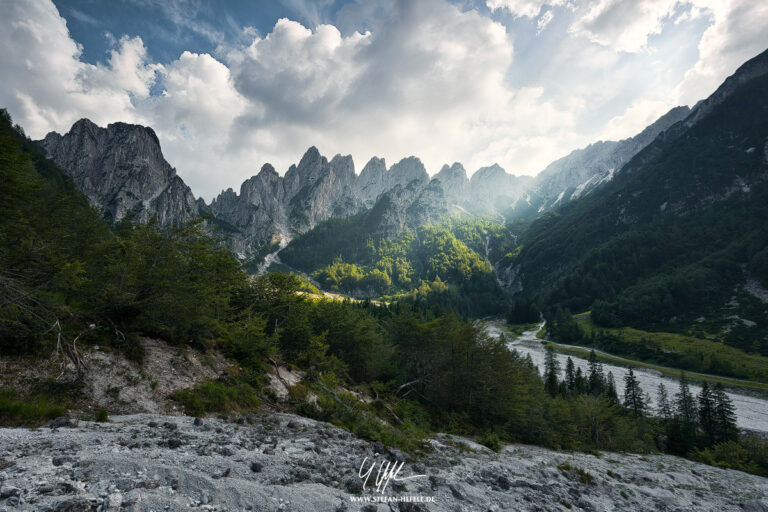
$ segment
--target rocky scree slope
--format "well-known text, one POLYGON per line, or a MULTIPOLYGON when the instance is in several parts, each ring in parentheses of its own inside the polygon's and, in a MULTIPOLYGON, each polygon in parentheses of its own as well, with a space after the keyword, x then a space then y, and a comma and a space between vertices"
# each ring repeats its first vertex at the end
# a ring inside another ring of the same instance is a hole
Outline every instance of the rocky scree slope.
POLYGON ((109 423, 61 420, 38 430, 0 428, 0 510, 70 511, 115 510, 179 510, 330 511, 359 510, 372 511, 631 510, 768 511, 768 481, 764 478, 706 466, 670 456, 648 455, 561 453, 533 446, 509 445, 497 454, 469 440, 440 434, 429 441, 434 451, 416 460, 376 443, 369 443, 331 425, 287 414, 258 415, 233 421, 143 414, 113 417, 109 423), (365 492, 357 473, 365 456, 369 461, 396 460, 406 462, 401 476, 422 474, 427 476, 389 484, 384 496, 414 495, 435 497, 435 503, 358 503, 350 498, 372 495, 370 482, 365 492))

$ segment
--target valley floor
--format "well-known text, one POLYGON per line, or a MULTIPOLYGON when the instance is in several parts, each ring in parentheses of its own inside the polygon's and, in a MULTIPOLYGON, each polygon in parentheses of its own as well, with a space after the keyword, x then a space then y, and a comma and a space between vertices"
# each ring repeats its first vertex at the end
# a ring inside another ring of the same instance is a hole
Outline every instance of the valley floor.
MULTIPOLYGON (((757 433, 763 437, 768 436, 768 400, 766 400, 764 391, 740 387, 734 388, 729 387, 727 394, 733 403, 737 417, 737 423, 740 428, 757 433)), ((642 388, 650 397, 649 404, 654 408, 659 383, 663 383, 672 397, 679 389, 678 378, 653 369, 646 364, 607 354, 620 364, 603 363, 604 369, 613 373, 619 394, 623 396, 624 377, 628 367, 632 366, 642 388)), ((509 332, 502 321, 490 321, 485 324, 488 332, 495 337, 504 332, 510 341, 509 347, 524 354, 530 354, 534 363, 543 371, 545 348, 536 335, 543 325, 537 327, 518 336, 509 332)), ((588 363, 587 358, 569 354, 575 365, 583 371, 588 372, 588 363)), ((565 352, 570 352, 574 349, 583 351, 585 357, 589 347, 577 347, 569 345, 561 345, 565 352)), ((566 358, 570 356, 559 352, 557 358, 563 370, 566 365, 566 358)), ((701 387, 692 382, 690 389, 697 396, 701 387)), ((720 379, 728 381, 732 384, 740 382, 733 379, 720 379)), ((696 374, 685 372, 690 377, 696 379, 696 374)))
POLYGON ((415 462, 396 450, 379 456, 384 447, 364 441, 334 426, 287 414, 256 415, 238 423, 217 419, 195 420, 191 417, 141 414, 113 417, 109 423, 78 422, 37 429, 0 429, 0 510, 86 511, 91 510, 204 510, 383 511, 620 510, 768 511, 768 480, 732 470, 718 469, 668 455, 640 455, 566 453, 522 445, 508 445, 498 454, 465 439, 440 435, 430 440, 436 451, 415 462), (373 493, 375 470, 364 493, 358 471, 365 457, 376 462, 384 458, 406 460, 400 476, 426 475, 401 482, 392 481, 383 494, 373 493), (356 500, 376 496, 419 496, 435 502, 419 503, 362 503, 356 500))

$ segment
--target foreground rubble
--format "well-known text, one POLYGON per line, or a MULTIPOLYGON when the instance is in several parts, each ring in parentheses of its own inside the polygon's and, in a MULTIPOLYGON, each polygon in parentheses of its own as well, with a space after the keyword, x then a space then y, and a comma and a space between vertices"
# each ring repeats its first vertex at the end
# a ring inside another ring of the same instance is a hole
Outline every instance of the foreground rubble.
POLYGON ((79 511, 155 510, 304 511, 572 510, 768 511, 768 480, 732 470, 718 469, 671 456, 567 453, 520 445, 510 445, 497 454, 468 440, 442 435, 432 440, 434 452, 416 461, 400 452, 361 440, 335 426, 285 414, 272 414, 233 421, 141 414, 112 418, 109 423, 57 420, 51 426, 38 429, 0 429, 0 510, 79 511), (369 461, 397 460, 405 463, 398 477, 426 475, 399 482, 392 479, 383 493, 375 493, 375 469, 364 491, 358 473, 365 456, 369 461), (379 497, 417 497, 425 502, 364 503, 356 500, 379 497))

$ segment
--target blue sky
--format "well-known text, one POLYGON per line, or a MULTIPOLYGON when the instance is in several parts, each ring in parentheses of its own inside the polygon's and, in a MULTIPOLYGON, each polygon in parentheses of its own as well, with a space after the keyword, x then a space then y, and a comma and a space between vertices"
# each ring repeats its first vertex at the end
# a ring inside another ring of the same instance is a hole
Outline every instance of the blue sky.
POLYGON ((745 0, 353 0, 213 1, 191 0, 32 0, 7 3, 7 15, 0 19, 1 65, 6 74, 0 88, 0 102, 33 138, 53 130, 64 132, 81 116, 103 125, 119 120, 153 126, 169 161, 196 193, 208 199, 226 187, 236 188, 268 161, 282 173, 312 144, 326 155, 353 154, 358 173, 371 156, 385 157, 389 166, 412 153, 422 159, 432 175, 445 163, 463 162, 469 173, 496 162, 514 174, 535 174, 553 160, 597 140, 629 137, 677 104, 691 104, 707 95, 745 60, 768 48, 768 2, 745 0))

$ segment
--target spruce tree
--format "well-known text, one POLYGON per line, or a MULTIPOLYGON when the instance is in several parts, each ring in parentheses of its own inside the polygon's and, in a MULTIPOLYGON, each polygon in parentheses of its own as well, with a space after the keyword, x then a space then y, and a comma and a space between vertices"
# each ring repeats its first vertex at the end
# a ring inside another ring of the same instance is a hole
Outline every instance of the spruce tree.
POLYGON ((624 379, 625 384, 624 397, 624 406, 631 410, 635 416, 642 416, 645 410, 646 405, 645 401, 645 397, 637 379, 635 376, 632 368, 630 368, 624 379))
POLYGON ((575 366, 571 357, 568 357, 566 362, 565 379, 566 388, 568 392, 572 394, 576 392, 576 381, 575 366))
POLYGON ((588 391, 588 383, 587 379, 583 374, 582 370, 579 366, 576 371, 574 382, 575 393, 580 394, 586 394, 588 391))
POLYGON ((594 350, 591 350, 589 357, 589 376, 588 378, 589 392, 596 396, 602 395, 605 382, 604 384, 604 378, 602 365, 598 362, 596 354, 594 350))
POLYGON ((609 371, 607 375, 606 384, 605 394, 610 403, 615 404, 619 403, 619 400, 613 374, 609 371))
POLYGON ((689 388, 687 379, 682 371, 680 377, 680 389, 675 398, 676 412, 682 422, 684 427, 688 430, 695 430, 696 425, 697 413, 694 399, 689 388))
POLYGON ((715 443, 716 432, 715 403, 714 394, 705 380, 698 398, 698 412, 699 424, 704 434, 705 441, 711 446, 715 443))
POLYGON ((544 375, 544 383, 545 389, 550 395, 555 396, 558 392, 559 384, 558 375, 560 370, 559 363, 556 359, 552 345, 548 344, 546 348, 544 375))
POLYGON ((657 410, 658 414, 663 420, 668 421, 672 418, 672 412, 667 390, 663 383, 660 383, 658 387, 657 398, 657 410))
POLYGON ((715 431, 714 442, 719 443, 738 439, 738 431, 735 412, 732 402, 725 392, 722 384, 718 383, 714 387, 713 393, 714 411, 714 429, 715 431))

